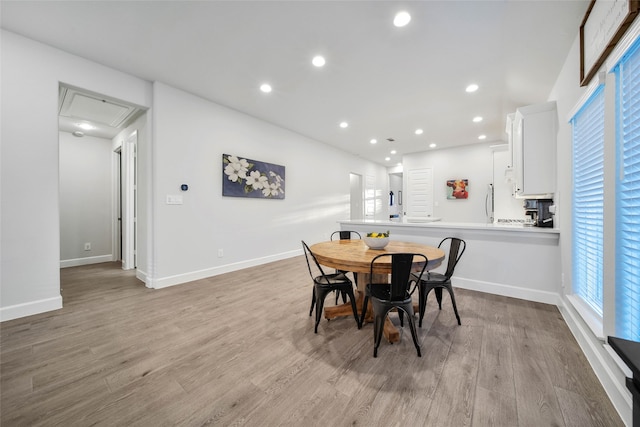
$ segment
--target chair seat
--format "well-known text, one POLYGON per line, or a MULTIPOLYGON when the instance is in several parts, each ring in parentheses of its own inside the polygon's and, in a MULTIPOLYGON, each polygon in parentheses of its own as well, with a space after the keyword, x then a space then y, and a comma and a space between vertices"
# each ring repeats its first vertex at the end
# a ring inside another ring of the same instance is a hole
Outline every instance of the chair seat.
POLYGON ((323 276, 318 276, 314 278, 314 282, 319 286, 334 287, 338 286, 343 285, 350 287, 352 286, 352 283, 344 273, 339 272, 331 274, 326 274, 323 276))
POLYGON ((414 273, 412 274, 412 278, 415 278, 415 280, 420 280, 431 283, 444 283, 448 281, 449 280, 445 275, 435 272, 426 272, 420 277, 414 273))
MULTIPOLYGON (((378 299, 386 302, 391 300, 391 291, 390 287, 382 285, 372 285, 370 284, 366 286, 366 291, 367 295, 378 299)), ((408 292, 404 300, 411 299, 411 296, 408 292)), ((399 301, 404 301, 402 300, 396 300, 399 301)))

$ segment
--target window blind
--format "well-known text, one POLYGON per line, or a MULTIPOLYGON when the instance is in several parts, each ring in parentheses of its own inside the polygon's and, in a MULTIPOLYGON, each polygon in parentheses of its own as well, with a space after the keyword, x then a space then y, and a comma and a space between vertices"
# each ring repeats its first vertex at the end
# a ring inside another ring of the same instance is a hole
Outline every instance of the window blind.
POLYGON ((617 107, 616 111, 618 156, 617 161, 616 200, 616 303, 615 314, 616 334, 625 339, 640 341, 640 48, 640 43, 637 41, 616 67, 617 87, 617 107))
POLYGON ((604 87, 600 86, 571 120, 573 135, 573 177, 574 181, 572 223, 573 243, 573 292, 583 300, 601 317, 603 313, 603 241, 604 181, 603 177, 604 123, 604 87))

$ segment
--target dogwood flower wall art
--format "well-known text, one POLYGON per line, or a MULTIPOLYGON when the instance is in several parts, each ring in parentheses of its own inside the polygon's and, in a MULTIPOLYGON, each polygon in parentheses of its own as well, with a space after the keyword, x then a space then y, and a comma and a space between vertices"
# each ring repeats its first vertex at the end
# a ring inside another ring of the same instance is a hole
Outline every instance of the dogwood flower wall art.
POLYGON ((223 154, 222 159, 223 174, 222 175, 222 186, 223 196, 257 198, 285 199, 285 167, 280 165, 273 164, 240 157, 233 155, 223 154))

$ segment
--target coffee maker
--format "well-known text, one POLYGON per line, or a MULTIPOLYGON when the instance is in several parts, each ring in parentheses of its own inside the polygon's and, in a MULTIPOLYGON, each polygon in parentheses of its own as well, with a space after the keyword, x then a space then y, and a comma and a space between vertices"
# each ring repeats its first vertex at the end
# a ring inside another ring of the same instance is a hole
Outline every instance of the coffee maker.
POLYGON ((525 210, 525 214, 531 217, 532 223, 533 226, 553 228, 553 214, 555 210, 555 207, 552 199, 526 199, 523 206, 525 210))

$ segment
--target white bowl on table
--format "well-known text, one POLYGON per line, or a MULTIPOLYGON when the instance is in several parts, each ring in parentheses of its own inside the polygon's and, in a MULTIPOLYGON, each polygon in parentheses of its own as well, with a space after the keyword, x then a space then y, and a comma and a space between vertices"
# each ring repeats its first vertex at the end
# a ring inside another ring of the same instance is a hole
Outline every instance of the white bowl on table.
POLYGON ((363 239, 366 245, 371 249, 382 249, 388 245, 389 241, 389 237, 363 237, 363 239))

